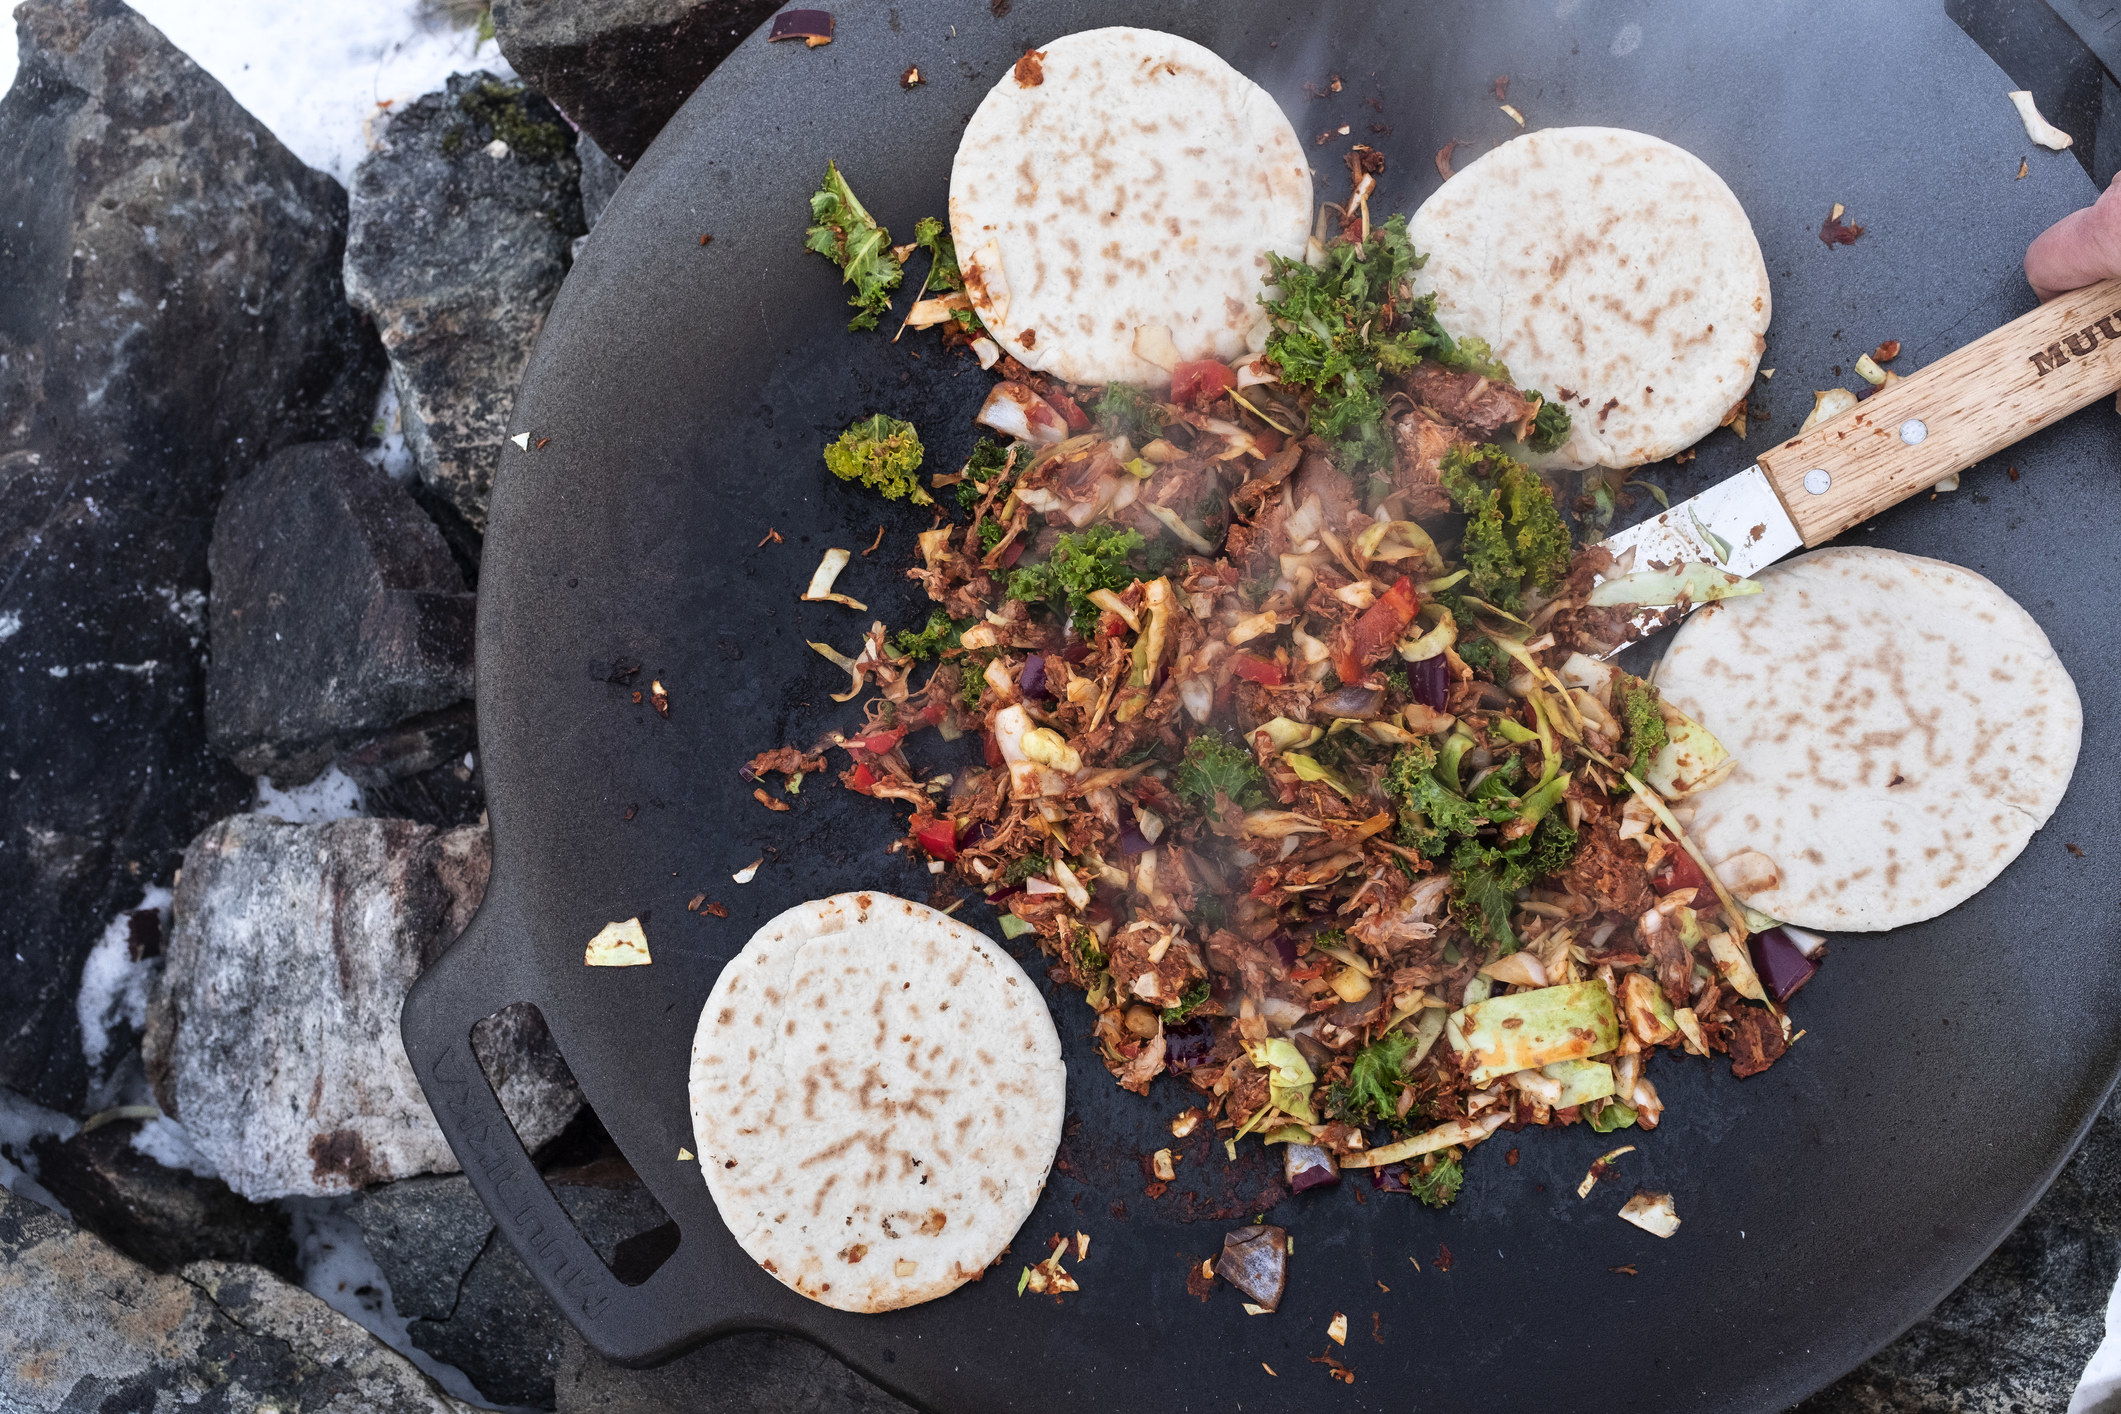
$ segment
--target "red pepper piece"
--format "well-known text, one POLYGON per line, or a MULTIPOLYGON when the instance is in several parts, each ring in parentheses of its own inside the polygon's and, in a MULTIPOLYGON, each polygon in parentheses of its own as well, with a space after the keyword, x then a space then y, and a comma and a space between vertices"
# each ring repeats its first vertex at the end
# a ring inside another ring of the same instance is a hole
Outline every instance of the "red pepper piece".
POLYGON ((1268 687, 1277 687, 1286 684, 1286 675, 1278 664, 1250 654, 1240 653, 1231 658, 1231 668, 1234 676, 1268 687))
POLYGON ((1214 359, 1179 363, 1172 371, 1171 397, 1173 402, 1197 406, 1210 402, 1236 386, 1236 377, 1227 366, 1214 359))
POLYGON ((921 827, 916 833, 916 840, 925 851, 934 858, 948 862, 956 862, 958 855, 955 823, 947 818, 938 818, 921 827))

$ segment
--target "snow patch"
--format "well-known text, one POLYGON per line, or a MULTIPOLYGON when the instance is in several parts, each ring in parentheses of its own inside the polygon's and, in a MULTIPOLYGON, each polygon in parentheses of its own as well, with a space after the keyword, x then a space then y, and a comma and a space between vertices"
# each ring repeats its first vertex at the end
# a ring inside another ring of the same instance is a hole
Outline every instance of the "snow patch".
MULTIPOLYGON (((472 27, 452 27, 444 7, 427 0, 369 0, 363 4, 300 5, 281 0, 135 0, 133 8, 215 79, 302 161, 345 182, 371 145, 390 109, 442 87, 449 74, 483 69, 509 80, 516 76, 492 40, 481 41, 472 27)), ((0 14, 0 92, 12 83, 18 64, 15 28, 0 14)))
POLYGON ((414 458, 405 441, 402 409, 394 378, 385 378, 373 416, 372 429, 379 442, 374 446, 364 447, 361 452, 363 459, 384 471, 390 479, 401 483, 408 480, 414 470, 414 458))
POLYGON ((340 819, 359 818, 365 815, 358 786, 337 767, 333 766, 308 784, 285 790, 276 789, 268 776, 257 777, 257 796, 252 813, 274 817, 291 824, 323 823, 340 819))
POLYGON ((368 1251, 359 1225, 348 1210, 358 1198, 293 1198, 280 1199, 278 1206, 289 1216, 303 1288, 362 1326, 413 1363, 452 1396, 486 1409, 511 1409, 487 1400, 459 1368, 438 1361, 411 1342, 408 1319, 397 1312, 385 1276, 368 1251))
POLYGON ((0 1088, 0 1187, 71 1218, 68 1208, 36 1182, 36 1162, 30 1146, 38 1139, 49 1135, 65 1141, 80 1129, 78 1123, 66 1115, 45 1108, 7 1088, 0 1088))
POLYGON ((84 1059, 93 1081, 102 1077, 112 1041, 112 1031, 127 1023, 137 1032, 145 1029, 148 994, 161 963, 157 957, 135 960, 129 955, 134 913, 155 911, 157 930, 166 937, 172 896, 169 889, 158 885, 147 888, 139 903, 114 915, 85 960, 77 1005, 84 1059))
POLYGON ((167 1168, 187 1171, 203 1178, 219 1178, 219 1172, 210 1161, 197 1151, 179 1122, 166 1115, 159 1114, 141 1125, 130 1141, 133 1149, 167 1168))

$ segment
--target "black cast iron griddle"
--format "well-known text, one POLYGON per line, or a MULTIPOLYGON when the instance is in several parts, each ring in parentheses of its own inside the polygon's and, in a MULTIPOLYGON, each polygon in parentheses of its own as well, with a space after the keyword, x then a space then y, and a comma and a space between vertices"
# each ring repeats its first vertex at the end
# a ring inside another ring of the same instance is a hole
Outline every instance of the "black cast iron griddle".
MULTIPOLYGON (((1528 1131, 1477 1148, 1460 1202, 1440 1214, 1350 1181, 1276 1206, 1297 1243, 1282 1311, 1254 1319, 1227 1288, 1203 1305, 1184 1286, 1271 1173, 1257 1148, 1233 1177, 1205 1134, 1183 1143, 1179 1180, 1152 1201, 1140 1164, 1191 1093, 1168 1079, 1145 1101, 1118 1091, 1086 1045, 1090 1014, 1076 995, 1049 992, 1071 1074, 1061 1163, 1007 1263, 938 1303, 862 1318, 803 1301, 751 1264, 724 1230, 688 1148, 687 1059, 697 1014, 720 968, 760 923, 796 901, 861 887, 927 898, 926 870, 886 851, 899 812, 817 779, 785 816, 760 808, 737 772, 751 753, 857 720, 827 697, 845 683, 803 640, 853 647, 871 617, 917 625, 927 612, 902 574, 929 519, 830 480, 818 452, 850 420, 879 410, 917 421, 939 469, 964 457, 987 377, 925 336, 848 335, 837 272, 799 247, 807 199, 831 156, 894 235, 943 210, 961 124, 1024 47, 1101 22, 1160 26, 1202 40, 1275 93, 1306 140, 1343 124, 1393 158, 1373 209, 1411 209, 1438 184, 1432 153, 1457 138, 1462 159, 1517 132, 1489 92, 1498 73, 1532 125, 1628 125, 1679 141, 1728 179, 1760 232, 1777 303, 1752 443, 1716 432, 1668 488, 1689 495, 1795 429, 1817 387, 1887 337, 1918 367, 2030 306, 2018 263, 2029 237, 2094 193, 2074 159, 2030 147, 2004 95, 2011 83, 1931 4, 1624 3, 1341 5, 1045 0, 994 18, 986 4, 843 7, 829 48, 747 42, 690 101, 627 180, 563 289, 522 385, 513 425, 540 449, 504 450, 480 590, 478 707, 496 850, 491 888, 472 928, 414 990, 402 1026, 419 1077, 479 1194, 588 1340, 615 1360, 650 1363, 724 1332, 765 1326, 806 1335, 905 1397, 937 1410, 1266 1408, 1781 1410, 1873 1352, 1955 1286, 2014 1225, 2075 1145, 2121 1065, 2121 872, 2111 867, 2120 558, 2102 510, 2117 492, 2114 415, 2098 406, 2020 446, 1946 495, 1910 502, 1846 538, 1946 558, 1991 576, 2040 620, 2084 692, 2086 735, 2076 783, 2052 823, 1993 887, 1944 918, 1886 936, 1844 939, 1793 1011, 1806 1036, 1769 1074, 1735 1083, 1724 1065, 1662 1056, 1653 1071, 1669 1108, 1656 1132, 1528 1131), (567 1223, 506 1126, 466 1042, 475 1020, 518 1000, 537 1004, 596 1110, 683 1234, 675 1254, 641 1286, 619 1284, 567 1223), (1018 1262, 1077 1229, 1093 1238, 1078 1296, 1017 1297, 1018 1262), (867 546, 881 522, 885 541, 840 580, 873 614, 796 601, 823 548, 867 546), (642 915, 656 961, 644 969, 585 969, 582 944, 608 920, 642 915), (1637 1183, 1674 1192, 1684 1227, 1661 1242, 1614 1216, 1637 1183), (615 658, 637 659, 671 694, 667 721, 605 679, 615 658), (1351 1386, 1312 1363, 1334 1312, 1349 1316, 1351 1386), (1578 1201, 1573 1190, 1597 1153, 1632 1140, 1619 1180, 1578 1201), (1868 230, 1854 248, 1827 249, 1815 232, 1834 201, 1868 230), (729 917, 687 913, 703 890, 729 917), (763 853, 754 883, 729 875, 763 853), (1307 98, 1335 72, 1343 92, 1307 98)), ((1345 191, 1339 136, 1312 151, 1322 197, 1345 191)))

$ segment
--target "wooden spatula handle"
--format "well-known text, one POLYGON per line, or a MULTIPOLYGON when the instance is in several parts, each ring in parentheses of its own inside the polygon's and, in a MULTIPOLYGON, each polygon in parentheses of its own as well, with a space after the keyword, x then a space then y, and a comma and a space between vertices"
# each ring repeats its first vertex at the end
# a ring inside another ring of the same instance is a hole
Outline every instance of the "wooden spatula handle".
POLYGON ((1893 504, 1898 503, 2121 387, 2121 277, 2055 299, 1866 399, 1856 408, 1762 454, 1760 464, 1808 546, 1816 546, 1893 504))

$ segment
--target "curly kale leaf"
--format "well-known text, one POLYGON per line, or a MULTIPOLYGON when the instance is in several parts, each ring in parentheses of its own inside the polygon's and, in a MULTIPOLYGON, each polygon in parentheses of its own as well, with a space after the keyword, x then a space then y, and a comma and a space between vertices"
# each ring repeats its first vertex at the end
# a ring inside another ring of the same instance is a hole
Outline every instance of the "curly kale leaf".
POLYGON ((877 224, 856 197, 835 164, 831 161, 820 189, 810 197, 812 224, 805 232, 805 247, 835 262, 843 271, 843 281, 857 287, 847 303, 858 311, 847 327, 855 331, 876 328, 880 315, 890 308, 891 294, 902 282, 903 270, 891 247, 888 230, 877 224))
POLYGON ((1536 474, 1494 446, 1460 444, 1445 455, 1440 468, 1440 483, 1458 509, 1468 516, 1460 547, 1460 562, 1469 572, 1467 584, 1477 596, 1508 610, 1517 607, 1527 582, 1545 593, 1557 588, 1569 567, 1573 545, 1550 490, 1536 474))
POLYGON ((1571 414, 1563 403, 1546 400, 1542 396, 1534 421, 1528 444, 1533 451, 1544 454, 1557 450, 1569 437, 1572 425, 1571 414))
POLYGON ((1427 1206, 1438 1208, 1447 1206, 1457 1197, 1463 1182, 1462 1166, 1457 1159, 1446 1157, 1437 1161, 1433 1167, 1424 1172, 1416 1168, 1410 1168, 1408 1176, 1410 1192, 1427 1206))
POLYGON ((1657 688, 1641 679, 1622 673, 1616 684, 1620 719, 1624 730, 1624 746, 1638 770, 1646 766, 1669 742, 1669 731, 1663 718, 1657 688))
POLYGON ((1021 884, 1031 876, 1043 876, 1051 870, 1051 860, 1043 855, 1031 855, 1019 859, 1007 866, 1002 875, 1003 884, 1009 886, 1021 884))
POLYGON ((1372 230, 1368 242, 1341 241, 1328 248, 1323 266, 1269 254, 1269 284, 1279 288, 1279 298, 1261 300, 1274 324, 1265 351, 1287 385, 1312 393, 1311 429, 1334 442, 1338 465, 1351 473, 1390 467, 1392 446, 1385 429, 1382 374, 1401 372, 1454 346, 1433 319, 1433 298, 1413 299, 1409 277, 1423 262, 1407 236, 1405 217, 1396 215, 1372 230))
POLYGON ((1165 1025, 1176 1025, 1186 1021, 1197 1008, 1208 1000, 1212 990, 1210 982, 1203 977, 1188 987, 1177 1004, 1162 1011, 1161 1018, 1165 1025))
POLYGON ((1362 1049, 1351 1064, 1346 1081, 1330 1090, 1327 1103, 1337 1117, 1351 1124, 1395 1123, 1399 1120, 1398 1101, 1406 1082, 1402 1067, 1414 1044, 1414 1037, 1406 1031, 1391 1031, 1362 1049))
POLYGON ((921 631, 901 630, 894 638, 892 646, 894 653, 920 660, 938 659, 946 652, 960 647, 963 627, 953 621, 945 611, 938 609, 932 611, 927 623, 921 631))
POLYGON ((1174 776, 1177 795, 1204 810, 1212 810, 1218 793, 1245 810, 1256 807, 1265 801, 1264 781, 1255 759, 1247 750, 1206 734, 1192 738, 1174 776))
POLYGON ((879 414, 852 424, 847 432, 823 451, 827 468, 840 480, 860 482, 892 500, 909 498, 917 505, 932 505, 932 498, 915 476, 925 453, 917 432, 911 423, 879 414))
POLYGON ((1460 841, 1449 860, 1453 883, 1449 904, 1455 916, 1478 939, 1499 945, 1498 956, 1516 951, 1519 943, 1509 923, 1517 893, 1538 879, 1566 868, 1578 848, 1578 833, 1565 825, 1558 816, 1546 816, 1529 834, 1493 846, 1470 838, 1460 841))
POLYGON ((964 281, 955 253, 953 241, 944 222, 937 218, 925 217, 916 222, 914 243, 931 254, 932 264, 922 287, 922 293, 932 290, 960 291, 964 289, 964 281))
POLYGON ((1107 386, 1092 408, 1091 414, 1100 430, 1112 435, 1125 435, 1138 447, 1161 435, 1166 422, 1162 406, 1147 390, 1130 384, 1114 383, 1107 386))
POLYGON ((1400 749, 1380 782, 1396 808, 1398 842, 1428 858, 1443 858, 1458 839, 1473 836, 1482 826, 1511 819, 1516 810, 1514 798, 1470 800, 1453 792, 1432 773, 1436 760, 1434 748, 1425 741, 1400 749))
POLYGON ((1125 590, 1136 578, 1127 557, 1144 544, 1138 532, 1100 523, 1085 530, 1061 534, 1046 561, 1014 571, 1008 582, 1006 596, 1032 606, 1046 606, 1071 620, 1080 636, 1087 638, 1094 633, 1100 612, 1087 596, 1098 589, 1125 590))
POLYGON ((1018 460, 1028 463, 1028 456, 1019 457, 1018 453, 1023 444, 1003 445, 983 436, 977 442, 963 469, 963 479, 954 487, 959 506, 968 510, 976 508, 990 490, 1005 489, 1007 478, 1014 474, 1018 460), (994 480, 998 476, 1003 478, 1003 487, 997 487, 994 480))

